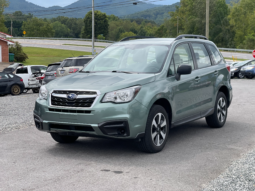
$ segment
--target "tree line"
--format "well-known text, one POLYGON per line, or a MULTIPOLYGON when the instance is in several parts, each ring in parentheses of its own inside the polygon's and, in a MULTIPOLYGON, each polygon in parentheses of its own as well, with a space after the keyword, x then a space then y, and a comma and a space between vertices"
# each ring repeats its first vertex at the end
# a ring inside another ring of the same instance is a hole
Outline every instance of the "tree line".
MULTIPOLYGON (((165 19, 163 24, 158 25, 153 21, 142 19, 124 19, 111 15, 107 15, 99 11, 95 11, 95 37, 99 39, 104 39, 116 41, 128 36, 135 36, 174 37, 183 34, 195 34, 204 35, 206 22, 205 17, 205 12, 206 0, 181 0, 180 6, 176 6, 176 11, 169 12, 170 18, 165 19)), ((225 0, 214 0, 210 2, 210 35, 209 39, 216 43, 220 47, 251 49, 255 48, 255 17, 255 0, 233 0, 229 6, 225 0), (234 1, 238 1, 236 4, 234 1)), ((27 32, 26 36, 35 37, 40 37, 91 38, 92 29, 91 25, 92 15, 91 11, 86 14, 84 19, 78 18, 70 18, 62 16, 50 19, 37 18, 30 14, 26 15, 19 11, 16 12, 11 15, 3 15, 4 7, 9 5, 4 3, 4 6, 0 6, 0 30, 6 32, 10 31, 11 20, 13 20, 13 36, 22 36, 23 29, 27 32)), ((6 0, 0 0, 1 4, 6 0)))

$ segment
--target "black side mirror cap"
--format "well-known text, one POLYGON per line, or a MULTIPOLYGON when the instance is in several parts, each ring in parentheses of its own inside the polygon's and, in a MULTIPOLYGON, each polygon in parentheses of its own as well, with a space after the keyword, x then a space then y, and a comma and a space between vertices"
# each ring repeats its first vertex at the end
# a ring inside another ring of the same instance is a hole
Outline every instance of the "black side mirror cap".
POLYGON ((192 67, 189 65, 180 65, 177 70, 177 72, 176 76, 175 76, 177 81, 179 81, 182 74, 183 75, 191 74, 192 71, 192 67))

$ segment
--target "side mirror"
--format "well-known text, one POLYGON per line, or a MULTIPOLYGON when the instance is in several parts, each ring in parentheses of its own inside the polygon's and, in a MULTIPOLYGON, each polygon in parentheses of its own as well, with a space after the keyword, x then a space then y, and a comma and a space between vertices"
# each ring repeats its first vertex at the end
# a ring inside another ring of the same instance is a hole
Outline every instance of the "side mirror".
POLYGON ((189 65, 180 65, 177 70, 177 72, 176 76, 175 76, 177 81, 179 81, 181 77, 181 75, 184 75, 191 74, 192 70, 192 67, 189 65))

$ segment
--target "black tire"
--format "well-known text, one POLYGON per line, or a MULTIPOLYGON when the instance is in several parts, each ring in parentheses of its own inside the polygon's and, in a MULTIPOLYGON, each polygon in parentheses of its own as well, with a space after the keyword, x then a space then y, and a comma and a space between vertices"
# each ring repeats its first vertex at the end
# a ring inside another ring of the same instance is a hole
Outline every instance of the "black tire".
POLYGON ((215 104, 214 113, 211 115, 207 117, 206 116, 206 121, 209 127, 214 128, 219 128, 223 127, 226 121, 227 117, 228 110, 227 101, 225 94, 223 92, 219 92, 217 96, 217 98, 215 104), (223 101, 224 99, 224 103, 223 101))
POLYGON ((33 93, 39 93, 39 89, 32 89, 33 93))
POLYGON ((253 79, 255 77, 253 76, 246 76, 247 79, 253 79))
POLYGON ((243 79, 245 76, 239 71, 237 74, 237 76, 239 79, 243 79))
POLYGON ((50 133, 52 137, 56 142, 61 143, 71 143, 75 142, 78 138, 78 136, 73 136, 61 135, 57 133, 50 133))
POLYGON ((15 96, 16 95, 20 95, 22 93, 21 90, 20 86, 15 84, 16 85, 12 85, 11 88, 11 95, 15 96))
POLYGON ((169 132, 169 122, 168 115, 164 108, 162 106, 158 105, 154 105, 151 109, 149 114, 148 117, 145 131, 145 135, 141 140, 139 143, 139 146, 142 151, 150 153, 156 153, 161 151, 164 147, 167 141, 169 132), (154 124, 153 126, 153 121, 158 125, 157 128, 154 124), (163 135, 164 136, 166 137, 164 139, 163 135), (160 117, 161 119, 158 118, 160 117), (160 144, 158 145, 155 144, 160 144))

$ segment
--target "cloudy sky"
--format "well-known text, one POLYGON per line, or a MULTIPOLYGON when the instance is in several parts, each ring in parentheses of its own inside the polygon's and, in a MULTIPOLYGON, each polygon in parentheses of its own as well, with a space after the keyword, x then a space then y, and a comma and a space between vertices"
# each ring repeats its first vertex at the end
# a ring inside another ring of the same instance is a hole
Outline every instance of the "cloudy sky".
MULTIPOLYGON (((62 6, 62 7, 73 3, 74 2, 78 1, 76 0, 27 0, 25 1, 31 2, 38 5, 45 7, 55 6, 54 5, 62 6)), ((154 2, 152 3, 166 5, 170 5, 176 2, 178 2, 181 0, 159 0, 159 2, 154 2)), ((94 0, 95 2, 96 4, 96 0, 94 0)), ((156 0, 152 0, 150 1, 154 1, 156 0)))

